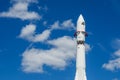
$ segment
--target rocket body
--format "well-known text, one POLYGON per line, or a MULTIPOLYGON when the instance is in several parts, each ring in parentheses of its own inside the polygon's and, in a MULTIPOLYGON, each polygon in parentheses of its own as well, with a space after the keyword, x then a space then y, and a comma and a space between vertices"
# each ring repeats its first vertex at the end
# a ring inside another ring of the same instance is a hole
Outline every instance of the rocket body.
POLYGON ((76 34, 77 42, 77 48, 76 61, 76 71, 75 80, 88 80, 86 79, 86 75, 85 68, 86 70, 85 57, 85 44, 84 46, 86 32, 85 31, 85 22, 82 15, 80 15, 77 22, 77 30, 76 34))

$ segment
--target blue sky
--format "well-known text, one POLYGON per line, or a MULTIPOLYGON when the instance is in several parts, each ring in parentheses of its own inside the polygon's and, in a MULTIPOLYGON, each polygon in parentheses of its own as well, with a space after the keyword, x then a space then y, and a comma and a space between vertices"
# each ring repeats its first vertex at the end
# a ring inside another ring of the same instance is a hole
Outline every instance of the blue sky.
POLYGON ((0 38, 1 36, 0 43, 0 80, 74 80, 75 72, 75 57, 76 51, 75 44, 75 40, 73 36, 76 27, 76 23, 79 16, 81 14, 83 15, 86 23, 86 30, 89 35, 86 39, 86 66, 87 64, 86 71, 88 80, 120 80, 120 0, 97 0, 99 1, 91 0, 50 0, 52 1, 46 0, 1 0, 0 3, 1 7, 0 8, 0 38))

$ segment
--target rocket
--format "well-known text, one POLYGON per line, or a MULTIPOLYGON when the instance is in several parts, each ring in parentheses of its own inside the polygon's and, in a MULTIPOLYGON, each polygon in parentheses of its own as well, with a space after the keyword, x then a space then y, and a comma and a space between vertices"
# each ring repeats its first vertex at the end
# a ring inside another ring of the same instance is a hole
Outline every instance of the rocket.
POLYGON ((73 80, 87 80, 86 75, 86 71, 85 56, 85 44, 84 46, 85 42, 85 38, 87 35, 87 33, 85 31, 85 23, 84 19, 82 15, 80 15, 77 22, 77 29, 75 34, 73 35, 76 37, 77 43, 77 47, 76 62, 76 70, 75 79, 73 80))

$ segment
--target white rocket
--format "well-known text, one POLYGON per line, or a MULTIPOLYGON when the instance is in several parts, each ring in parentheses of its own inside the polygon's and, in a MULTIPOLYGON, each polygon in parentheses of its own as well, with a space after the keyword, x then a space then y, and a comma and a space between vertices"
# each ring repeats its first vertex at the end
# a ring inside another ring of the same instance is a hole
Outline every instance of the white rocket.
POLYGON ((74 36, 76 36, 77 40, 77 48, 76 61, 76 71, 75 80, 87 80, 86 77, 86 73, 85 68, 86 70, 85 57, 85 44, 84 46, 85 40, 85 36, 87 35, 85 31, 85 22, 82 15, 80 15, 77 22, 77 30, 74 36))

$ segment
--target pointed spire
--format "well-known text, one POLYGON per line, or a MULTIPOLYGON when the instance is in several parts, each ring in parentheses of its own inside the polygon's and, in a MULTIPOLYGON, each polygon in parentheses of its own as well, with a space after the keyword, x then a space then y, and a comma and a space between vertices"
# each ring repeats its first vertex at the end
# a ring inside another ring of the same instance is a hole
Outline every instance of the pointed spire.
POLYGON ((77 21, 78 22, 84 22, 84 19, 81 13, 77 21))
POLYGON ((80 15, 77 22, 77 31, 85 31, 85 22, 83 17, 81 13, 80 15))

